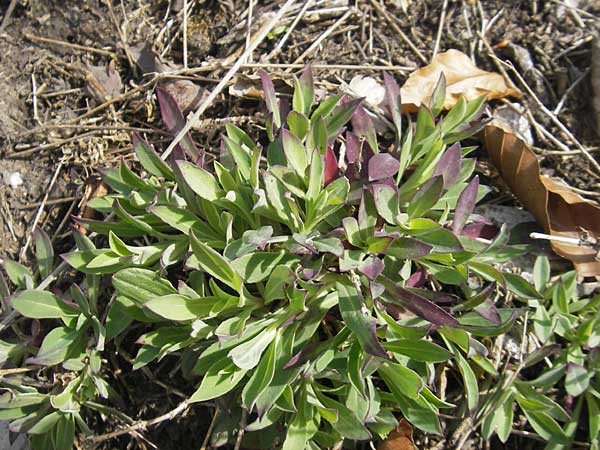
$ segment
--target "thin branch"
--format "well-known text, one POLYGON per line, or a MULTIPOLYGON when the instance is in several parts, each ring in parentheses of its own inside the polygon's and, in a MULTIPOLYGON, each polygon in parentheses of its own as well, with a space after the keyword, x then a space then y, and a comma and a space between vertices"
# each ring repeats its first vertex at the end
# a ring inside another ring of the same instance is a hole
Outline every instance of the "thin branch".
POLYGON ((165 421, 170 420, 181 414, 188 408, 189 404, 188 400, 185 400, 172 410, 160 416, 148 420, 138 421, 131 425, 123 428, 118 429, 112 432, 101 435, 87 437, 85 440, 93 444, 97 444, 101 442, 107 441, 124 434, 128 434, 134 431, 141 430, 161 423, 165 421))

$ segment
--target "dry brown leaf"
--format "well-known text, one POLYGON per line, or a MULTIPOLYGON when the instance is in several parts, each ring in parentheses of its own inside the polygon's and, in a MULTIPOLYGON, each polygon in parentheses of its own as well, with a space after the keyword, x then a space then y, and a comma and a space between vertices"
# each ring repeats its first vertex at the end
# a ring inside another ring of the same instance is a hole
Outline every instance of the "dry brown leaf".
POLYGON ((413 439, 413 428, 407 420, 403 418, 397 427, 396 430, 392 431, 388 437, 378 445, 377 450, 416 450, 416 448, 413 439))
POLYGON ((413 72, 401 88, 401 97, 403 109, 409 112, 415 112, 421 104, 428 104, 442 71, 445 75, 447 84, 444 108, 449 109, 454 106, 461 96, 465 96, 468 101, 485 94, 488 100, 511 96, 519 98, 523 95, 519 90, 509 87, 503 77, 499 74, 482 70, 476 67, 467 55, 457 50, 449 50, 435 56, 430 64, 413 72))
POLYGON ((172 96, 184 115, 198 106, 204 98, 208 97, 208 93, 205 89, 201 88, 190 80, 175 79, 177 80, 170 80, 160 86, 172 96))
MULTIPOLYGON (((513 193, 549 235, 579 239, 583 237, 582 233, 588 233, 590 237, 596 239, 600 238, 600 208, 582 198, 567 186, 541 174, 538 161, 533 151, 520 139, 514 134, 495 125, 488 125, 484 131, 484 139, 485 147, 493 163, 513 193)), ((573 263, 578 273, 583 276, 600 276, 600 261, 596 260, 597 250, 591 247, 575 245, 552 241, 552 246, 555 252, 573 263)))
POLYGON ((102 103, 121 94, 123 90, 123 84, 119 72, 117 71, 115 62, 113 59, 107 66, 90 66, 86 78, 87 83, 86 87, 91 96, 95 98, 98 102, 102 103))

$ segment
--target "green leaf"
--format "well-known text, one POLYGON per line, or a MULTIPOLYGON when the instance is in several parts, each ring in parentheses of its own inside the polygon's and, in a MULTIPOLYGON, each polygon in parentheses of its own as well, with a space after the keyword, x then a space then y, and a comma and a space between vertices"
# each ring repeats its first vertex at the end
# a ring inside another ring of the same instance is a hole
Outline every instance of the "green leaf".
POLYGON ((208 317, 218 298, 214 297, 196 298, 190 298, 183 295, 175 294, 168 295, 154 298, 145 303, 144 306, 154 313, 168 320, 181 321, 185 321, 208 317))
POLYGON ((31 289, 17 293, 12 302, 13 308, 26 317, 31 318, 39 319, 68 317, 77 315, 78 311, 65 303, 60 299, 49 291, 44 291, 31 289))
MULTIPOLYGON (((334 137, 338 135, 345 124, 349 121, 353 114, 362 102, 362 99, 355 99, 335 107, 329 116, 324 117, 327 129, 327 133, 329 137, 334 137)), ((318 109, 315 112, 316 115, 318 109)))
POLYGON ((450 352, 434 343, 420 339, 397 339, 384 343, 384 348, 389 351, 407 356, 417 361, 430 362, 442 362, 448 360, 452 355, 450 352))
POLYGON ((221 358, 210 367, 204 377, 199 387, 190 398, 189 401, 191 403, 204 401, 220 397, 234 389, 244 377, 246 370, 238 367, 227 358, 221 358))
POLYGON ((508 289, 512 292, 517 296, 524 299, 536 299, 540 298, 540 295, 534 287, 522 277, 516 274, 508 273, 504 273, 504 278, 506 282, 508 289))
POLYGON ((294 274, 287 265, 278 265, 273 270, 267 281, 263 295, 264 300, 266 304, 278 299, 282 299, 286 298, 285 291, 286 286, 294 282, 294 274))
POLYGON ((179 161, 178 163, 178 167, 182 174, 187 185, 199 196, 209 201, 213 201, 218 200, 221 196, 221 190, 213 175, 207 171, 191 163, 179 161))
POLYGON ((362 368, 363 361, 362 354, 362 350, 359 342, 355 341, 350 350, 347 361, 348 365, 348 376, 352 385, 353 385, 363 398, 366 398, 365 389, 364 374, 362 368))
POLYGON ((306 150, 299 138, 286 129, 281 129, 281 136, 284 152, 289 164, 296 172, 301 179, 305 179, 305 174, 308 163, 308 159, 306 150))
POLYGON ((392 392, 396 392, 410 399, 415 399, 419 396, 419 392, 423 389, 424 383, 416 372, 402 365, 396 363, 386 362, 377 369, 378 372, 388 387, 392 392))
POLYGON ((14 285, 21 289, 33 288, 33 276, 28 268, 27 268, 21 264, 11 260, 7 258, 4 261, 4 268, 9 278, 14 285))
POLYGON ((243 179, 249 181, 251 176, 251 169, 252 165, 250 152, 254 147, 246 149, 240 144, 232 140, 225 136, 223 139, 226 148, 232 156, 235 162, 235 165, 243 179))
POLYGON ((333 429, 337 431, 344 438, 355 440, 367 440, 373 438, 362 422, 359 420, 354 412, 341 403, 334 400, 328 396, 316 394, 325 407, 334 411, 337 413, 337 420, 331 424, 333 429))
POLYGON ((406 211, 411 219, 423 216, 426 213, 436 204, 440 197, 443 189, 443 176, 437 176, 426 182, 414 196, 411 200, 406 211))
MULTIPOLYGON (((302 141, 306 136, 310 126, 310 121, 301 113, 296 111, 292 111, 287 115, 287 120, 289 128, 293 135, 297 137, 302 141)), ((284 142, 284 150, 285 148, 285 140, 284 142)))
POLYGON ((172 180, 175 178, 173 171, 146 142, 140 140, 134 144, 134 151, 143 168, 151 174, 160 177, 164 177, 165 179, 172 180))
POLYGON ((479 389, 476 376, 468 362, 462 355, 455 345, 446 341, 447 345, 453 350, 459 370, 463 379, 464 387, 467 397, 467 405, 470 412, 475 411, 479 403, 479 389))
POLYGON ((35 250, 36 258, 40 274, 43 278, 47 277, 51 273, 54 259, 54 253, 51 241, 47 234, 43 230, 38 227, 36 227, 34 234, 35 250))
POLYGON ((137 301, 141 303, 145 303, 154 298, 177 293, 176 289, 166 280, 164 279, 155 271, 137 268, 128 268, 120 271, 113 276, 113 285, 119 294, 137 301))
POLYGON ((122 302, 122 297, 117 297, 110 308, 107 316, 105 326, 106 334, 105 338, 107 342, 117 336, 127 328, 133 319, 126 314, 126 308, 122 302))
POLYGON ((319 428, 319 419, 314 406, 308 403, 307 398, 306 389, 302 389, 300 393, 296 395, 297 414, 291 415, 291 419, 287 426, 287 431, 285 440, 281 450, 304 450, 308 442, 315 434, 319 428))
POLYGON ((589 433, 588 433, 590 440, 596 439, 600 431, 600 405, 598 399, 594 397, 590 392, 586 392, 585 396, 588 410, 589 433))
POLYGON ((203 270, 232 288, 237 292, 241 292, 243 282, 241 278, 231 265, 232 264, 220 254, 201 241, 197 236, 193 230, 190 234, 192 250, 197 259, 198 264, 203 270))
POLYGON ((256 283, 267 279, 277 265, 282 264, 290 267, 293 263, 300 260, 282 251, 277 253, 269 252, 255 252, 244 255, 232 261, 230 266, 243 278, 245 283, 256 283))
POLYGON ((530 426, 534 429, 536 433, 546 441, 552 440, 562 444, 569 444, 570 440, 558 423, 546 413, 542 411, 533 411, 522 408, 530 426))
POLYGON ((44 434, 50 432, 55 426, 62 417, 61 413, 55 411, 52 413, 45 416, 32 427, 28 431, 29 434, 35 434, 33 435, 44 434))
POLYGON ((446 93, 446 79, 443 72, 441 72, 440 77, 436 85, 432 95, 430 99, 429 107, 434 117, 437 117, 442 110, 445 101, 446 93))
POLYGON ((534 281, 534 285, 537 291, 540 292, 546 287, 549 281, 550 277, 550 264, 548 259, 545 255, 541 255, 536 258, 533 271, 534 281))
POLYGON ((27 360, 28 363, 33 364, 48 366, 56 365, 64 361, 70 353, 72 347, 85 336, 74 330, 64 327, 57 327, 50 331, 45 337, 36 356, 27 360))
POLYGON ((75 435, 75 423, 72 414, 61 414, 60 420, 58 422, 55 427, 55 445, 56 449, 69 449, 73 448, 74 439, 75 435))
POLYGON ((275 365, 280 351, 279 347, 280 337, 280 333, 277 332, 265 355, 262 359, 248 382, 245 386, 242 392, 242 404, 251 412, 256 401, 259 396, 272 381, 275 371, 275 365))
POLYGON ((363 310, 363 301, 355 287, 346 283, 336 282, 336 288, 339 298, 339 309, 346 326, 352 331, 360 343, 364 351, 370 354, 387 359, 388 356, 378 339, 376 335, 376 320, 367 312, 363 310))
POLYGON ((570 362, 567 366, 567 372, 565 378, 565 388, 567 393, 575 397, 580 395, 586 391, 590 385, 590 381, 594 376, 594 372, 588 370, 584 367, 570 362))
POLYGON ((254 368, 259 363, 261 355, 267 347, 275 338, 278 330, 274 327, 270 327, 253 338, 241 344, 229 351, 228 355, 236 366, 242 369, 249 370, 254 368))

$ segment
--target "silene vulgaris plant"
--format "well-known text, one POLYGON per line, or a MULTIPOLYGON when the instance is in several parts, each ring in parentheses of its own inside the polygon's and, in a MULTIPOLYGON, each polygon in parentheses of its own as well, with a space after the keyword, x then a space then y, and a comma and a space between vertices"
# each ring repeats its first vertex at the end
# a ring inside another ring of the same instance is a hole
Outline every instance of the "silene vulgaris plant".
MULTIPOLYGON (((115 343, 138 345, 132 371, 170 357, 174 367, 189 384, 187 405, 212 400, 247 416, 242 448, 324 449, 355 441, 385 438, 402 416, 424 433, 441 434, 440 409, 453 409, 453 413, 467 418, 481 407, 478 379, 482 374, 498 375, 488 355, 487 338, 509 331, 520 310, 497 306, 498 294, 510 289, 519 298, 526 282, 517 275, 503 274, 493 266, 522 251, 507 245, 508 233, 503 227, 491 241, 478 240, 472 213, 475 203, 488 191, 473 175, 475 160, 466 156, 476 148, 459 145, 479 130, 484 98, 460 102, 440 119, 446 84, 442 76, 429 105, 421 107, 414 122, 401 114, 399 89, 392 76, 385 75, 386 114, 374 117, 360 100, 337 94, 316 104, 310 67, 295 79, 291 107, 277 95, 268 74, 261 73, 267 111, 264 136, 257 142, 235 125, 227 125, 218 159, 207 163, 189 137, 181 141, 172 162, 164 162, 142 138, 134 137, 135 152, 143 170, 138 176, 126 165, 102 173, 113 192, 90 203, 106 220, 76 220, 92 234, 75 233, 77 249, 62 256, 67 265, 84 274, 65 287, 64 275, 51 291, 35 288, 53 270, 54 258, 46 238, 39 237, 40 270, 33 273, 13 262, 6 269, 17 290, 11 296, 3 282, 5 303, 19 317, 12 327, 20 344, 4 342, 6 358, 43 372, 44 383, 18 371, 1 379, 0 417, 12 420, 10 429, 31 433, 34 449, 70 449, 75 435, 91 440, 86 418, 98 413, 114 416, 119 396, 104 377, 115 343), (462 395, 456 405, 439 395, 434 379, 439 364, 455 367, 462 395), (389 124, 393 137, 377 132, 375 122, 389 124)), ((166 125, 171 129, 181 117, 168 93, 157 91, 166 125)))

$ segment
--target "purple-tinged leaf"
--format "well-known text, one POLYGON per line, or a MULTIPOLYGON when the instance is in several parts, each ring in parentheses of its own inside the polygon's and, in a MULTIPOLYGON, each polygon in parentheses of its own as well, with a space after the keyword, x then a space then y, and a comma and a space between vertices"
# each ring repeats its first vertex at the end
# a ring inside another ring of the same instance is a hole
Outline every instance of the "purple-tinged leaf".
POLYGON ((474 311, 481 315, 485 319, 497 325, 501 325, 501 317, 494 303, 490 298, 486 298, 483 302, 474 308, 474 311))
POLYGON ((280 119, 283 124, 287 121, 287 117, 291 110, 291 108, 290 103, 288 98, 279 98, 278 100, 279 114, 280 119))
POLYGON ((400 145, 401 139, 401 110, 400 89, 394 78, 386 72, 384 72, 384 84, 386 95, 386 102, 389 108, 396 131, 396 140, 397 145, 400 145))
POLYGON ((353 133, 348 131, 346 134, 346 153, 345 153, 347 164, 353 164, 357 162, 359 158, 360 154, 360 149, 358 137, 353 133))
POLYGON ((456 295, 450 294, 443 292, 419 288, 409 288, 410 291, 419 295, 437 304, 456 304, 461 300, 456 295))
POLYGON ((412 237, 400 237, 402 238, 395 239, 387 249, 385 254, 401 259, 410 259, 412 260, 424 257, 430 254, 433 248, 433 246, 412 237))
POLYGON ((499 228, 495 225, 482 222, 477 222, 465 226, 462 231, 460 235, 473 238, 479 238, 488 240, 492 240, 497 236, 499 232, 499 228))
POLYGON ((468 184, 459 196, 456 206, 455 213, 452 225, 452 230, 456 235, 460 235, 466 222, 473 211, 476 203, 479 184, 479 179, 476 175, 468 184))
POLYGON ((275 91, 274 85, 271 79, 266 71, 262 70, 259 73, 261 79, 264 95, 266 106, 268 111, 273 114, 273 122, 278 130, 281 126, 281 121, 279 107, 275 91))
POLYGON ((410 276, 406 283, 405 282, 406 287, 413 288, 418 288, 424 285, 427 281, 427 272, 425 268, 420 268, 410 276))
POLYGON ((395 157, 388 153, 380 153, 375 155, 368 161, 368 173, 369 181, 374 181, 392 177, 398 173, 399 165, 399 161, 395 157))
POLYGON ((444 188, 447 189, 453 186, 460 176, 461 164, 461 150, 460 143, 456 143, 447 149, 443 154, 438 163, 434 172, 434 176, 442 175, 444 182, 444 188))
POLYGON ((338 162, 331 146, 328 146, 325 156, 324 186, 326 186, 335 180, 339 176, 338 162))
POLYGON ((311 66, 307 65, 304 69, 298 81, 299 86, 301 91, 301 95, 303 99, 304 113, 307 117, 310 113, 311 108, 314 101, 314 84, 312 70, 311 66))
POLYGON ((360 294, 354 286, 344 283, 337 282, 336 286, 339 298, 339 306, 340 312, 344 321, 348 327, 356 337, 364 351, 370 354, 384 358, 389 359, 388 355, 378 339, 376 333, 376 321, 364 307, 364 304, 360 294))
POLYGON ((379 283, 378 283, 374 281, 370 281, 369 286, 370 293, 372 300, 376 299, 382 295, 385 291, 385 287, 379 283))
POLYGON ((386 300, 403 307, 435 325, 455 327, 459 324, 457 319, 440 307, 426 298, 411 291, 399 285, 386 277, 381 277, 382 283, 386 288, 389 295, 386 300))
POLYGON ((295 242, 306 249, 311 253, 313 254, 317 254, 319 253, 317 249, 312 243, 312 241, 309 241, 305 235, 298 233, 294 233, 292 237, 295 242))
POLYGON ((376 154, 380 152, 378 146, 375 128, 372 120, 365 109, 361 106, 359 106, 351 117, 351 121, 353 130, 358 136, 365 137, 367 141, 376 154))
MULTIPOLYGON (((170 133, 175 136, 186 126, 186 120, 175 100, 167 91, 157 87, 156 92, 162 119, 170 133)), ((190 158, 195 162, 200 162, 199 165, 203 168, 204 162, 204 150, 198 149, 190 133, 186 133, 177 146, 181 150, 190 158)))
POLYGON ((368 278, 371 280, 376 280, 378 276, 382 273, 385 267, 383 263, 379 258, 374 256, 370 256, 359 266, 358 270, 368 278))
POLYGON ((360 171, 360 176, 362 180, 368 178, 368 172, 369 162, 374 155, 374 154, 368 143, 363 141, 361 146, 360 153, 361 160, 360 171))

